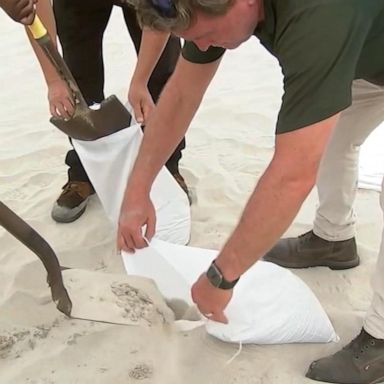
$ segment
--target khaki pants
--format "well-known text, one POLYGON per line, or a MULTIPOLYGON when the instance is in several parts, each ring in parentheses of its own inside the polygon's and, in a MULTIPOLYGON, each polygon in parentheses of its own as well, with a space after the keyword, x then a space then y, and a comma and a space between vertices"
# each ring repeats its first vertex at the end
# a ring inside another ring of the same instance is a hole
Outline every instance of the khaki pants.
MULTIPOLYGON (((377 86, 363 80, 357 80, 353 82, 352 93, 353 102, 349 108, 342 112, 339 122, 335 128, 322 160, 318 175, 317 184, 319 196, 319 205, 314 224, 314 232, 322 238, 330 241, 351 239, 355 234, 355 217, 353 209, 353 205, 357 190, 358 172, 358 163, 360 147, 368 136, 384 119, 384 87, 377 86)), ((376 338, 384 338, 384 232, 383 232, 376 270, 372 281, 374 294, 372 303, 365 320, 364 325, 365 330, 376 338)), ((381 207, 384 213, 384 181, 380 199, 381 207)))

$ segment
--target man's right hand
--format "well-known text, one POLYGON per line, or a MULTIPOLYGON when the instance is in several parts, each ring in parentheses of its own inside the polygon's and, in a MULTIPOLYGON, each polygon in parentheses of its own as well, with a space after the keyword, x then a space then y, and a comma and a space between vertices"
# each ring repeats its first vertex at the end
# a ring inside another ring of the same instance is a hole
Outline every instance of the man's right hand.
POLYGON ((29 25, 33 22, 35 15, 35 5, 38 0, 0 0, 0 6, 12 19, 25 25, 29 25))
POLYGON ((68 119, 73 115, 74 111, 74 103, 73 98, 69 89, 66 83, 62 79, 58 79, 48 84, 48 96, 50 111, 51 115, 59 118, 68 119))
POLYGON ((121 208, 118 227, 117 245, 119 249, 132 253, 136 249, 140 249, 147 246, 147 240, 150 241, 155 234, 156 220, 156 215, 154 206, 148 195, 141 193, 135 195, 128 190, 125 195, 121 208), (142 227, 146 227, 144 236, 143 234, 142 227))

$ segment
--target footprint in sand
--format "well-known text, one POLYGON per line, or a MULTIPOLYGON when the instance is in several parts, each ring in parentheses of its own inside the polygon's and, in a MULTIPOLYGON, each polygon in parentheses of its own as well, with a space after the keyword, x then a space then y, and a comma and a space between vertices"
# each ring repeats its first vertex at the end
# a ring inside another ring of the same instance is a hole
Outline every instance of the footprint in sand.
POLYGON ((139 364, 138 364, 133 368, 129 371, 129 377, 130 377, 137 380, 142 380, 150 378, 153 376, 153 367, 150 365, 146 363, 141 363, 139 364))
POLYGON ((36 328, 28 330, 24 329, 7 332, 9 334, 0 334, 0 358, 7 358, 12 351, 12 356, 20 356, 21 352, 27 347, 32 350, 34 349, 38 341, 47 337, 51 329, 51 326, 44 326, 37 326, 36 328))
POLYGON ((16 341, 12 336, 8 336, 0 335, 0 358, 3 358, 9 353, 16 341))

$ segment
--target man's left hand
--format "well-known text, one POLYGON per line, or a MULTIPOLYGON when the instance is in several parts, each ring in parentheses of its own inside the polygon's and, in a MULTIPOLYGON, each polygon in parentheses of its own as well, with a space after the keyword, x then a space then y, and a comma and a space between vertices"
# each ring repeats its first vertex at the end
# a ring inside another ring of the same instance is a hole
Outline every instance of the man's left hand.
POLYGON ((147 87, 143 82, 137 81, 134 79, 132 79, 129 90, 128 95, 128 100, 131 105, 133 109, 134 115, 135 120, 141 125, 145 125, 152 110, 154 109, 155 105, 147 87))
POLYGON ((223 323, 229 323, 224 313, 224 310, 232 298, 233 290, 226 290, 214 287, 207 278, 206 273, 203 273, 192 287, 191 291, 193 300, 196 304, 200 312, 206 317, 211 320, 223 323))

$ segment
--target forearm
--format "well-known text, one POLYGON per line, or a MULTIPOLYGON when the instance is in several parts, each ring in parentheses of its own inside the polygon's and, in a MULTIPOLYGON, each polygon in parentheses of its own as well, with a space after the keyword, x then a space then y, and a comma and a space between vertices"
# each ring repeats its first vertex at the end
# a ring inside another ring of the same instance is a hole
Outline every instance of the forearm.
POLYGON ((170 89, 165 88, 163 93, 160 98, 157 106, 151 114, 145 129, 143 141, 129 181, 130 186, 136 190, 141 189, 143 193, 149 193, 152 184, 156 176, 178 144, 184 136, 193 117, 200 103, 201 98, 195 98, 192 100, 190 96, 186 95, 184 91, 174 87, 173 88, 171 83, 170 89))
MULTIPOLYGON (((25 28, 32 47, 38 60, 42 70, 47 86, 51 83, 60 79, 59 75, 41 48, 35 40, 34 40, 32 35, 28 28, 25 28)), ((36 6, 36 13, 40 18, 42 22, 46 28, 51 38, 54 45, 56 46, 56 29, 53 12, 51 4, 49 0, 39 0, 36 6)))
POLYGON ((217 258, 217 262, 227 280, 234 280, 242 274, 270 249, 286 230, 294 219, 315 181, 314 178, 303 179, 291 178, 283 173, 272 164, 271 164, 259 181, 245 208, 237 226, 217 258))
POLYGON ((153 31, 148 29, 144 29, 142 34, 142 38, 138 55, 138 57, 134 73, 132 79, 134 81, 139 81, 147 84, 152 73, 160 57, 169 38, 169 34, 161 32, 153 31))
POLYGON ((306 197, 315 183, 319 165, 330 135, 340 115, 334 115, 327 119, 302 129, 277 136, 274 156, 269 166, 259 181, 245 208, 239 223, 218 257, 218 264, 226 278, 230 280, 237 278, 251 266, 274 245, 292 222, 306 197))
POLYGON ((166 85, 160 97, 158 104, 150 116, 145 128, 143 141, 128 183, 129 191, 138 191, 141 193, 149 193, 152 184, 156 176, 178 144, 184 136, 187 129, 219 64, 220 60, 213 63, 196 65, 187 62, 181 58, 174 73, 166 85))

